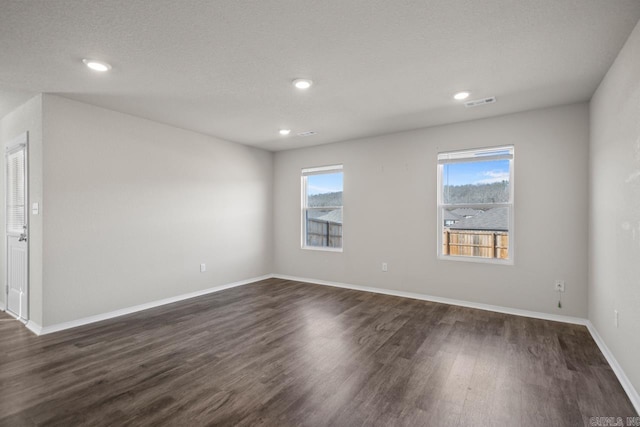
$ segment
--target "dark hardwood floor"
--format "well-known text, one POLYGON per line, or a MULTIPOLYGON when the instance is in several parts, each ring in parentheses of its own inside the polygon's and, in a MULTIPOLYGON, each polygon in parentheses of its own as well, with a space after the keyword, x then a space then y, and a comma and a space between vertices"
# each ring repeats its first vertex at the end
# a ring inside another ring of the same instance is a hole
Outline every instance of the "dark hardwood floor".
POLYGON ((637 416, 617 379, 585 327, 402 298, 275 279, 271 279, 115 319, 39 337, 0 311, 0 426, 45 425, 66 426, 139 425, 259 425, 356 426, 360 425, 455 426, 513 426, 589 425, 589 416, 637 416))

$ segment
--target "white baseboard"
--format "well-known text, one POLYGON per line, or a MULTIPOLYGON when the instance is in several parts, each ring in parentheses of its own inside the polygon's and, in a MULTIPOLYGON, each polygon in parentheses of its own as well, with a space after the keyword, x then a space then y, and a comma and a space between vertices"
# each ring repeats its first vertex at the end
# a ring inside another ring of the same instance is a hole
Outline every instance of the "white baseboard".
POLYGON ((27 323, 25 325, 30 331, 37 335, 42 335, 43 331, 43 329, 41 325, 39 325, 32 321, 27 321, 27 323))
POLYGON ((355 285, 277 274, 273 274, 274 278, 336 287, 415 299, 441 303, 478 309, 539 319, 582 325, 586 326, 591 335, 605 357, 632 403, 636 411, 640 415, 640 397, 621 367, 596 330, 588 319, 510 308, 479 303, 421 294, 355 285))
POLYGON ((489 311, 541 319, 581 325, 586 325, 587 319, 576 317, 546 313, 505 307, 448 298, 416 293, 393 290, 334 282, 276 274, 273 274, 274 278, 317 284, 336 287, 369 292, 387 295, 403 297, 446 304, 478 309, 489 311))
POLYGON ((33 332, 38 335, 43 335, 97 322, 129 314, 152 308, 185 300, 228 289, 271 278, 274 276, 270 274, 223 285, 159 300, 109 312, 70 321, 43 327, 32 322, 28 322, 26 326, 33 332))
POLYGON ((0 311, 5 311, 5 303, 2 301, 0 301, 0 311))
POLYGON ((598 346, 617 377, 632 403, 637 413, 640 414, 640 395, 634 387, 613 355, 597 331, 594 325, 589 321, 587 321, 586 325, 594 340, 598 346))

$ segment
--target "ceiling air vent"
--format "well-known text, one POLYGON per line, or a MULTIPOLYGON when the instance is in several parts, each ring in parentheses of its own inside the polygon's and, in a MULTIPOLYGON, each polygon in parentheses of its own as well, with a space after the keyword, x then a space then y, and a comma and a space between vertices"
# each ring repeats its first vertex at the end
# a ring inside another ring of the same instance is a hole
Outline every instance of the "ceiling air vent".
POLYGON ((489 97, 487 98, 469 101, 464 104, 467 108, 475 107, 487 104, 495 103, 496 101, 496 97, 489 97))
POLYGON ((305 131, 307 132, 302 132, 297 134, 297 135, 302 137, 311 136, 317 134, 317 132, 313 131, 305 131))

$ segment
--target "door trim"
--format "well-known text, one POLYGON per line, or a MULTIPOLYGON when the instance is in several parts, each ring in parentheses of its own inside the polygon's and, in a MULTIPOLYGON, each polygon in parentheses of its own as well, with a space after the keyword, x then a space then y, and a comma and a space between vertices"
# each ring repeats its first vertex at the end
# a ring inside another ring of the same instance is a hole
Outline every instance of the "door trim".
POLYGON ((26 243, 27 249, 26 284, 25 290, 26 308, 26 312, 18 316, 9 311, 9 268, 8 264, 9 248, 9 234, 6 228, 6 218, 3 226, 4 232, 4 245, 5 249, 4 260, 5 265, 4 286, 4 296, 5 298, 4 311, 26 324, 30 316, 30 244, 29 210, 30 206, 29 191, 29 159, 28 132, 24 132, 9 142, 5 147, 4 159, 5 165, 4 200, 4 204, 3 208, 6 216, 8 193, 7 195, 8 171, 6 161, 8 155, 24 147, 25 153, 25 169, 24 173, 25 179, 25 218, 27 239, 26 243))

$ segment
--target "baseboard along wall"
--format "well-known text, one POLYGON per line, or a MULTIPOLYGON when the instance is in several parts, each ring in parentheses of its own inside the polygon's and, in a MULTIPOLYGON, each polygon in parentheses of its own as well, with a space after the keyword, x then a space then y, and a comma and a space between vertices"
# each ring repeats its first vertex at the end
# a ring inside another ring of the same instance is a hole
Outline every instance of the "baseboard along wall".
POLYGON ((202 290, 154 301, 133 306, 109 312, 61 323, 48 326, 42 326, 30 321, 26 324, 28 329, 38 335, 43 335, 77 327, 125 315, 134 313, 152 308, 193 298, 248 284, 267 279, 272 278, 274 275, 265 275, 223 285, 213 287, 202 290))
POLYGON ((633 405, 637 413, 640 414, 640 395, 632 384, 622 368, 597 331, 594 325, 588 320, 586 325, 592 337, 598 346, 600 350, 611 367, 633 405))
POLYGON ((440 303, 484 310, 489 311, 541 319, 581 325, 586 325, 587 319, 576 317, 559 315, 525 310, 460 300, 423 294, 356 285, 291 276, 286 275, 274 274, 272 277, 280 279, 310 283, 355 290, 408 298, 440 303))

